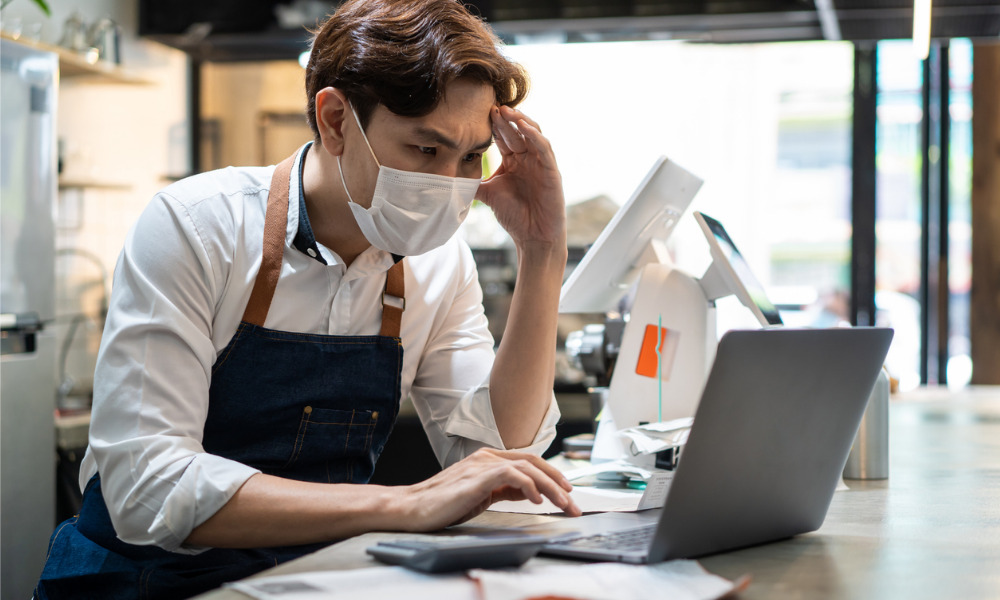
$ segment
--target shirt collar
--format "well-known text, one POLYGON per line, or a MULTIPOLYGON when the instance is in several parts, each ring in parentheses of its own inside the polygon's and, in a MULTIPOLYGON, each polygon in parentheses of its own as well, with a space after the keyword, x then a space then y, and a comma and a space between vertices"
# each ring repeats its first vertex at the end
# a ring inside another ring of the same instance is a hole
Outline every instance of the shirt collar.
MULTIPOLYGON (((296 173, 298 197, 297 220, 297 229, 292 242, 293 247, 324 265, 329 264, 321 252, 310 223, 306 208, 303 179, 304 165, 308 151, 313 142, 309 141, 299 151, 296 173)), ((392 263, 402 260, 403 256, 391 253, 392 263)))
POLYGON ((298 227, 292 242, 293 247, 323 264, 328 264, 326 260, 322 255, 317 243, 308 217, 305 200, 303 180, 304 166, 308 150, 313 143, 308 141, 300 150, 297 173, 298 185, 298 227))

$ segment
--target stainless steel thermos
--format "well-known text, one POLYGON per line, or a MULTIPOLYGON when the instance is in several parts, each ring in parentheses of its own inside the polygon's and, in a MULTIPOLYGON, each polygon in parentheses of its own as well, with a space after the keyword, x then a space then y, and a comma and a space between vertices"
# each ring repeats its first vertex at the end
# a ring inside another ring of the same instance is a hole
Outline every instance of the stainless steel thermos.
POLYGON ((873 388, 862 420, 844 469, 843 475, 844 479, 887 479, 889 474, 889 459, 888 436, 890 383, 888 375, 884 367, 880 372, 873 388))

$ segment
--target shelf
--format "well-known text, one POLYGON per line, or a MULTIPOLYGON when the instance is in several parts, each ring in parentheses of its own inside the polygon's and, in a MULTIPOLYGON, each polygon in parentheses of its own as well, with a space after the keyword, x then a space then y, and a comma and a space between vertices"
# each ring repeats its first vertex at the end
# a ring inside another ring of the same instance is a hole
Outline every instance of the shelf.
POLYGON ((5 32, 0 32, 2 39, 11 41, 41 51, 52 52, 58 56, 61 78, 66 79, 70 78, 84 82, 135 85, 153 85, 153 82, 136 76, 119 66, 102 61, 90 62, 85 56, 61 47, 30 40, 23 37, 16 38, 5 32))
POLYGON ((75 178, 59 178, 58 183, 59 189, 94 189, 117 190, 124 190, 131 189, 132 185, 127 183, 75 178))
POLYGON ((312 35, 302 27, 290 29, 274 29, 260 32, 246 33, 214 33, 201 37, 184 34, 151 34, 144 37, 184 52, 197 61, 222 63, 231 62, 280 60, 298 60, 300 54, 310 48, 312 35))

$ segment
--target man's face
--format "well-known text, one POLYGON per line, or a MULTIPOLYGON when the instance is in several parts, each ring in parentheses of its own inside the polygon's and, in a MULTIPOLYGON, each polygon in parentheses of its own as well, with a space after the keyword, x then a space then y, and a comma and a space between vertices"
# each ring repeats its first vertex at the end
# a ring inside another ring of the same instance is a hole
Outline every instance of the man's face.
MULTIPOLYGON (((395 169, 455 177, 482 178, 482 155, 493 141, 490 113, 495 101, 493 89, 488 85, 467 80, 456 80, 447 87, 443 98, 434 111, 424 117, 404 117, 394 114, 381 105, 375 107, 365 133, 380 164, 395 169)), ((354 119, 349 116, 344 123, 345 148, 341 160, 347 185, 354 201, 366 208, 370 206, 378 174, 378 167, 367 148, 354 119)))

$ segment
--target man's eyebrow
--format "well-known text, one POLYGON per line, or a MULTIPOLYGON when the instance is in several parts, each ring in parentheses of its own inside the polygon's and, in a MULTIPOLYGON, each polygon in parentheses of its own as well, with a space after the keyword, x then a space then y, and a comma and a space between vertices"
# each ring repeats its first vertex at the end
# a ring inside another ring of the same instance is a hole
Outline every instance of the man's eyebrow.
MULTIPOLYGON (((413 133, 422 139, 439 144, 454 150, 458 150, 458 143, 437 130, 429 127, 417 127, 413 133)), ((491 132, 490 138, 475 146, 472 150, 487 150, 493 143, 493 136, 491 132)))
POLYGON ((484 151, 488 149, 494 142, 494 136, 491 134, 489 138, 475 147, 474 150, 484 151))

